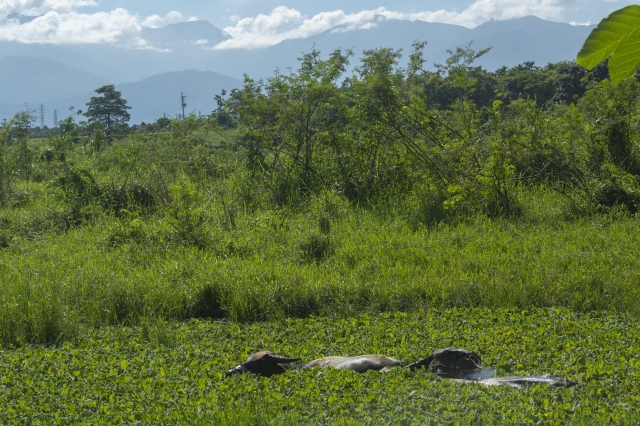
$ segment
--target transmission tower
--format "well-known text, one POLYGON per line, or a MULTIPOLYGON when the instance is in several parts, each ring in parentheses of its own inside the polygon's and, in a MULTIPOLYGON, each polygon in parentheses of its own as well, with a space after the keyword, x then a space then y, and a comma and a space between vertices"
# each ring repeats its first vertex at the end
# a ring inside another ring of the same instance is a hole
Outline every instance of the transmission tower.
POLYGON ((58 116, 57 109, 54 109, 53 113, 53 117, 54 127, 58 128, 58 116))
POLYGON ((45 125, 45 109, 43 104, 40 104, 39 111, 40 109, 40 124, 41 124, 40 128, 43 129, 44 129, 45 125))
POLYGON ((182 118, 185 119, 185 107, 187 106, 186 101, 186 96, 181 91, 181 101, 182 109, 183 115, 182 113, 182 118))

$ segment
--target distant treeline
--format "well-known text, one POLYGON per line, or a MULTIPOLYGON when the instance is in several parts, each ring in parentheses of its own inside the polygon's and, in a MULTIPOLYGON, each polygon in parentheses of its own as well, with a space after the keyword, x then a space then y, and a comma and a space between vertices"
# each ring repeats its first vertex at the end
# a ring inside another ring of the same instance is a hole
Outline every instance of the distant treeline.
MULTIPOLYGON (((542 185, 562 195, 579 209, 608 211, 620 207, 634 214, 640 207, 640 160, 637 147, 637 126, 638 82, 632 79, 615 88, 609 82, 606 62, 589 72, 571 61, 537 67, 531 62, 489 73, 473 63, 489 50, 477 52, 468 46, 450 52, 451 56, 433 72, 425 70, 424 43, 416 42, 407 65, 401 65, 402 52, 384 48, 365 51, 354 72, 348 72, 353 52, 337 50, 325 58, 315 49, 301 57, 298 71, 283 73, 262 81, 245 76, 244 87, 215 96, 217 107, 209 116, 189 116, 179 120, 159 119, 156 123, 131 126, 119 121, 111 130, 98 121, 75 123, 73 116, 61 121, 60 128, 43 153, 30 152, 24 138, 29 117, 16 118, 2 127, 6 145, 22 145, 12 162, 5 154, 5 184, 10 183, 9 175, 29 178, 31 158, 64 159, 80 144, 85 152, 99 153, 114 141, 132 134, 162 133, 171 138, 196 143, 202 131, 233 131, 224 146, 237 152, 246 169, 245 184, 261 192, 259 199, 277 207, 303 203, 312 195, 331 190, 355 203, 376 203, 397 198, 415 197, 422 223, 434 223, 451 216, 482 214, 493 216, 518 214, 522 206, 517 194, 524 189, 542 185)), ((212 161, 203 157, 202 164, 212 161)))
MULTIPOLYGON (((533 61, 520 64, 510 68, 505 66, 493 71, 488 71, 479 66, 473 66, 469 58, 477 58, 478 54, 468 47, 453 53, 446 65, 436 65, 437 71, 424 71, 420 77, 430 107, 437 109, 447 109, 460 99, 471 101, 477 106, 490 107, 495 100, 499 100, 506 104, 519 99, 533 99, 540 108, 548 108, 554 104, 569 104, 578 100, 584 95, 589 84, 609 78, 607 61, 588 71, 573 61, 549 63, 545 66, 537 66, 533 61), (461 87, 458 80, 460 75, 451 69, 462 65, 468 82, 461 87)), ((164 117, 152 123, 143 123, 137 124, 119 123, 119 133, 138 132, 155 132, 167 130, 171 120, 164 117)), ((224 96, 217 95, 218 108, 210 113, 217 118, 218 124, 231 128, 236 124, 229 115, 224 114, 223 107, 224 96)), ((33 126, 29 131, 29 137, 38 138, 57 135, 64 127, 62 119, 58 127, 46 127, 33 126)))

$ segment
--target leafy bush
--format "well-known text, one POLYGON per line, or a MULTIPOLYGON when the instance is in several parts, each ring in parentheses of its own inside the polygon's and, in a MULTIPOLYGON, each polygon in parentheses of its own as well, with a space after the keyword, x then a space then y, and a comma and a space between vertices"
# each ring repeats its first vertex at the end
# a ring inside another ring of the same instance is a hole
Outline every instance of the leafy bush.
POLYGON ((201 248, 206 247, 210 238, 205 231, 204 226, 206 219, 206 213, 201 198, 193 184, 187 179, 183 178, 181 182, 169 188, 172 192, 173 198, 173 202, 168 210, 170 223, 174 230, 175 237, 180 241, 201 248))

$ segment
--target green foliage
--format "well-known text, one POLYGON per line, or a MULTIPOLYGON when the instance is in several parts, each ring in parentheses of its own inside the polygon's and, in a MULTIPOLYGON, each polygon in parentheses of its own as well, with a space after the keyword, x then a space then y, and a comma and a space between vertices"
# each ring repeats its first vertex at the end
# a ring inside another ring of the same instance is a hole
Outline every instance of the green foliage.
MULTIPOLYGON (((535 96, 498 97, 485 107, 475 98, 486 72, 471 64, 478 54, 469 47, 457 50, 439 74, 424 71, 423 43, 416 42, 407 68, 400 65, 401 53, 388 48, 366 51, 354 74, 345 75, 351 52, 336 51, 325 59, 315 50, 303 57, 298 71, 259 82, 246 78, 244 87, 219 102, 234 120, 230 130, 219 126, 214 119, 191 116, 179 121, 157 121, 160 128, 115 135, 108 144, 99 126, 65 120, 58 135, 3 146, 5 198, 0 211, 0 284, 4 290, 0 316, 4 344, 71 340, 78 330, 100 326, 204 317, 227 318, 246 322, 315 315, 347 315, 357 312, 417 311, 423 307, 566 307, 579 311, 639 312, 633 232, 640 203, 637 112, 640 107, 640 85, 632 79, 614 87, 601 73, 579 73, 575 64, 562 63, 539 69, 532 64, 495 74, 490 86, 511 81, 516 91, 531 76, 533 92, 562 101, 541 104, 535 96), (454 89, 449 104, 435 108, 429 89, 435 81, 454 89), (17 160, 25 148, 34 153, 46 153, 29 161, 28 176, 17 160)), ((13 136, 6 125, 1 132, 5 143, 13 136)))
POLYGON ((228 129, 235 128, 237 125, 237 117, 234 117, 228 103, 225 98, 227 92, 223 89, 220 95, 216 95, 214 98, 216 101, 217 107, 215 111, 213 111, 210 117, 210 121, 215 122, 219 126, 223 128, 228 129))
POLYGON ((167 323, 150 318, 137 328, 109 328, 78 335, 76 342, 54 347, 28 347, 1 352, 0 422, 7 423, 123 424, 128 423, 253 424, 588 424, 636 424, 640 418, 640 402, 636 392, 640 369, 637 347, 640 331, 635 318, 604 314, 576 314, 567 310, 456 309, 443 311, 428 309, 418 314, 371 315, 362 313, 351 318, 318 318, 246 324, 223 321, 192 321, 182 324, 167 323), (308 360, 327 355, 383 354, 411 362, 447 345, 478 351, 486 365, 495 367, 500 375, 551 374, 580 382, 570 390, 538 386, 522 389, 457 384, 423 371, 411 372, 397 368, 388 373, 369 372, 361 375, 351 371, 325 369, 293 371, 267 379, 245 374, 223 379, 223 373, 256 350, 267 349, 308 360))
POLYGON ((173 201, 168 210, 169 218, 169 222, 173 228, 176 236, 178 240, 204 249, 207 244, 208 237, 203 228, 206 220, 206 207, 202 203, 202 199, 194 185, 188 179, 184 178, 175 185, 168 188, 172 191, 173 201))
POLYGON ((99 200, 101 191, 93 175, 88 170, 69 167, 65 171, 53 184, 54 187, 60 190, 63 199, 70 208, 72 217, 74 223, 80 223, 85 220, 91 219, 99 205, 99 200))
POLYGON ((555 104, 563 104, 568 105, 575 102, 585 94, 588 79, 601 80, 608 76, 600 76, 601 71, 599 67, 590 74, 574 62, 562 62, 541 67, 536 66, 532 60, 508 69, 504 67, 498 71, 498 79, 497 98, 508 104, 521 98, 535 100, 538 106, 542 108, 548 108, 555 104))
MULTIPOLYGON (((320 235, 313 233, 305 241, 301 242, 299 246, 304 260, 320 262, 332 255, 335 251, 334 245, 330 237, 326 235, 320 235)), ((321 222, 322 229, 328 231, 329 227, 327 224, 326 220, 322 220, 321 222)))
POLYGON ((100 122, 96 122, 94 127, 93 132, 89 140, 89 144, 92 149, 94 153, 98 153, 103 150, 108 139, 105 132, 104 124, 100 122))
POLYGON ((612 82, 615 86, 625 79, 633 76, 640 65, 640 50, 638 46, 640 41, 640 5, 629 5, 612 13, 601 21, 592 31, 577 56, 577 63, 590 70, 610 56, 609 67, 612 82))
POLYGON ((33 165, 33 161, 35 156, 33 151, 28 145, 28 140, 29 130, 36 117, 27 111, 18 113, 11 119, 6 127, 10 141, 8 142, 18 146, 14 153, 13 163, 15 171, 21 174, 24 179, 29 182, 33 165))
POLYGON ((230 101, 235 113, 239 115, 242 143, 247 151, 247 165, 252 172, 262 174, 269 183, 276 203, 283 204, 303 198, 309 193, 325 188, 330 176, 325 173, 330 150, 340 136, 345 111, 343 97, 337 85, 348 63, 351 52, 334 51, 328 60, 321 60, 319 51, 314 50, 300 58, 301 64, 298 72, 287 75, 280 74, 264 82, 256 82, 246 77, 243 89, 234 93, 230 101))
POLYGON ((194 114, 190 114, 182 120, 172 120, 169 125, 173 135, 174 139, 178 140, 178 141, 190 138, 194 132, 200 125, 200 121, 194 114))
MULTIPOLYGON (((471 100, 478 106, 489 106, 494 98, 494 86, 498 84, 495 76, 473 65, 474 61, 489 52, 492 48, 487 48, 477 52, 471 48, 471 43, 463 48, 458 47, 455 51, 451 50, 446 51, 451 55, 443 64, 435 64, 437 71, 433 73, 424 73, 421 65, 419 71, 427 76, 425 83, 425 90, 427 94, 429 103, 439 109, 444 109, 461 100, 471 100)), ((421 48, 425 46, 414 45, 414 48, 421 48)))

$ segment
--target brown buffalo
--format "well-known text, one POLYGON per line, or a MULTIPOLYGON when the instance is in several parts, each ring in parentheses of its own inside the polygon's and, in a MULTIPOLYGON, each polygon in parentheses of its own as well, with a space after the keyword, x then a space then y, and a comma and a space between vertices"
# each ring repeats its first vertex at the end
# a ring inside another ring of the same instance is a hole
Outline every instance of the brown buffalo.
POLYGON ((308 363, 304 364, 303 368, 312 368, 316 367, 325 368, 346 369, 355 371, 361 373, 371 370, 382 372, 388 372, 396 366, 401 365, 402 361, 380 355, 369 354, 371 355, 365 355, 348 357, 332 356, 317 359, 308 363))

